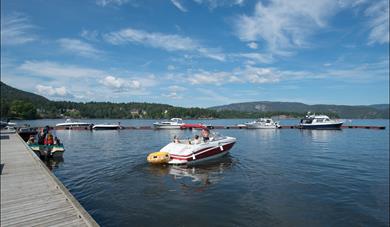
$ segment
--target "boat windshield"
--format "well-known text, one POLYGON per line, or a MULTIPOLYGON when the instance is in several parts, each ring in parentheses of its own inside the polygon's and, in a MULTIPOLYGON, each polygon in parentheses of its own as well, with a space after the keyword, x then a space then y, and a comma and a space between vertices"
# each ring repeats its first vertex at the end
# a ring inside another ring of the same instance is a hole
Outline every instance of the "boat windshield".
MULTIPOLYGON (((208 141, 206 142, 204 141, 202 136, 200 135, 196 135, 195 137, 189 138, 187 140, 185 139, 179 139, 176 137, 174 137, 173 142, 175 143, 191 145, 196 145, 208 143, 208 141), (197 136, 197 139, 196 137, 197 136)), ((210 132, 209 136, 209 140, 210 142, 223 139, 226 137, 217 132, 210 132)))

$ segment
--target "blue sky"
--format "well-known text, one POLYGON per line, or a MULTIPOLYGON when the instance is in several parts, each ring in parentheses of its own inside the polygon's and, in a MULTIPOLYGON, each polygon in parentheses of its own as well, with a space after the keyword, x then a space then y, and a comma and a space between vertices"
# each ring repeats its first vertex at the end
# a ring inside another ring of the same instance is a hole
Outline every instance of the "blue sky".
POLYGON ((37 93, 53 100, 129 102, 142 102, 165 103, 184 107, 196 106, 203 107, 249 101, 296 101, 311 104, 347 104, 351 105, 389 103, 389 4, 387 0, 372 1, 368 0, 275 0, 259 1, 237 0, 145 0, 54 0, 50 1, 36 0, 1 0, 1 81, 17 88, 37 93))

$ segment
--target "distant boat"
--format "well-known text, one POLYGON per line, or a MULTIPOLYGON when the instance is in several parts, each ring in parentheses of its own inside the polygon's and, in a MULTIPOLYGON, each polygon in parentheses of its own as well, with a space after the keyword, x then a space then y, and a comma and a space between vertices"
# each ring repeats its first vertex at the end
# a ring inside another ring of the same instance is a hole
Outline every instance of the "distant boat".
POLYGON ((273 119, 269 118, 261 118, 254 121, 245 123, 246 127, 249 129, 274 129, 279 128, 281 127, 278 122, 274 122, 273 119))
POLYGON ((67 120, 63 123, 56 124, 56 128, 59 129, 88 129, 93 125, 90 123, 74 121, 70 120, 72 119, 65 119, 67 120))
POLYGON ((12 128, 16 127, 16 123, 10 122, 0 121, 0 126, 1 128, 5 128, 7 126, 12 127, 12 128))
POLYGON ((235 126, 239 128, 247 128, 247 125, 245 124, 236 124, 235 126))
POLYGON ((311 116, 310 112, 304 117, 306 118, 301 119, 299 126, 299 128, 304 129, 340 129, 343 123, 342 121, 334 120, 325 115, 318 115, 312 114, 311 116))
POLYGON ((20 127, 17 132, 18 132, 18 133, 22 138, 26 143, 31 136, 35 136, 37 134, 37 130, 35 128, 29 127, 27 124, 26 126, 20 127))
POLYGON ((169 121, 166 121, 153 123, 154 127, 157 129, 179 129, 185 124, 181 118, 173 118, 169 121))
POLYGON ((117 130, 122 129, 122 126, 119 124, 96 124, 98 125, 93 125, 92 128, 94 130, 117 130))
POLYGON ((0 132, 5 133, 15 133, 16 131, 15 127, 10 126, 6 126, 0 130, 2 131, 0 132))

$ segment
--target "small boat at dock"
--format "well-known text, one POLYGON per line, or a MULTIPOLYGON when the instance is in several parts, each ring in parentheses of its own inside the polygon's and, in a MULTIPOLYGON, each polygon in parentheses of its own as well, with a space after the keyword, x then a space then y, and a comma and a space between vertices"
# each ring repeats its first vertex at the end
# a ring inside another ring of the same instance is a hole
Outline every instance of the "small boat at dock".
POLYGON ((56 129, 64 129, 68 130, 77 129, 91 129, 92 124, 90 123, 83 122, 73 121, 70 119, 65 119, 67 120, 63 123, 60 123, 56 124, 56 129))
POLYGON ((245 123, 246 127, 246 128, 251 129, 274 129, 279 128, 281 127, 278 122, 273 121, 273 119, 269 118, 260 118, 254 121, 245 123))
POLYGON ((157 122, 153 123, 153 126, 157 129, 179 129, 185 124, 181 118, 173 118, 169 120, 171 121, 167 121, 157 122))
POLYGON ((63 154, 65 150, 64 146, 60 141, 60 139, 51 132, 49 126, 45 126, 47 127, 42 128, 40 132, 35 135, 36 134, 30 136, 26 143, 31 149, 38 157, 62 157, 63 154))
POLYGON ((310 112, 302 119, 301 120, 299 126, 300 129, 340 129, 343 123, 342 121, 330 119, 327 115, 320 115, 310 114, 310 112))
POLYGON ((93 125, 92 128, 94 130, 118 130, 122 129, 122 126, 119 124, 96 124, 98 125, 93 125))

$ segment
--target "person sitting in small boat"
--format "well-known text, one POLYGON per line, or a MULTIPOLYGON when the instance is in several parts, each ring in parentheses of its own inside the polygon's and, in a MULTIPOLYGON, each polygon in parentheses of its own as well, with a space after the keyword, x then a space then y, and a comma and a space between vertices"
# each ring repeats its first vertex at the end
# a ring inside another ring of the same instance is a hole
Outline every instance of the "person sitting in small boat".
POLYGON ((175 135, 173 139, 173 142, 176 143, 180 143, 180 142, 179 138, 175 135))
POLYGON ((61 144, 59 139, 56 135, 54 138, 54 145, 60 145, 61 144))
POLYGON ((31 135, 28 140, 27 143, 29 145, 31 145, 35 143, 35 139, 33 135, 31 135))
POLYGON ((205 143, 209 141, 210 140, 209 135, 210 135, 210 131, 209 130, 205 128, 206 129, 202 129, 201 136, 202 134, 203 140, 205 143))
POLYGON ((53 135, 50 133, 48 133, 44 141, 44 144, 47 145, 53 145, 54 144, 53 135))
POLYGON ((46 137, 46 135, 44 131, 44 129, 41 129, 40 133, 38 135, 38 144, 40 145, 44 145, 44 141, 46 137))
POLYGON ((200 144, 201 141, 200 140, 199 135, 195 135, 194 142, 194 144, 200 144))

